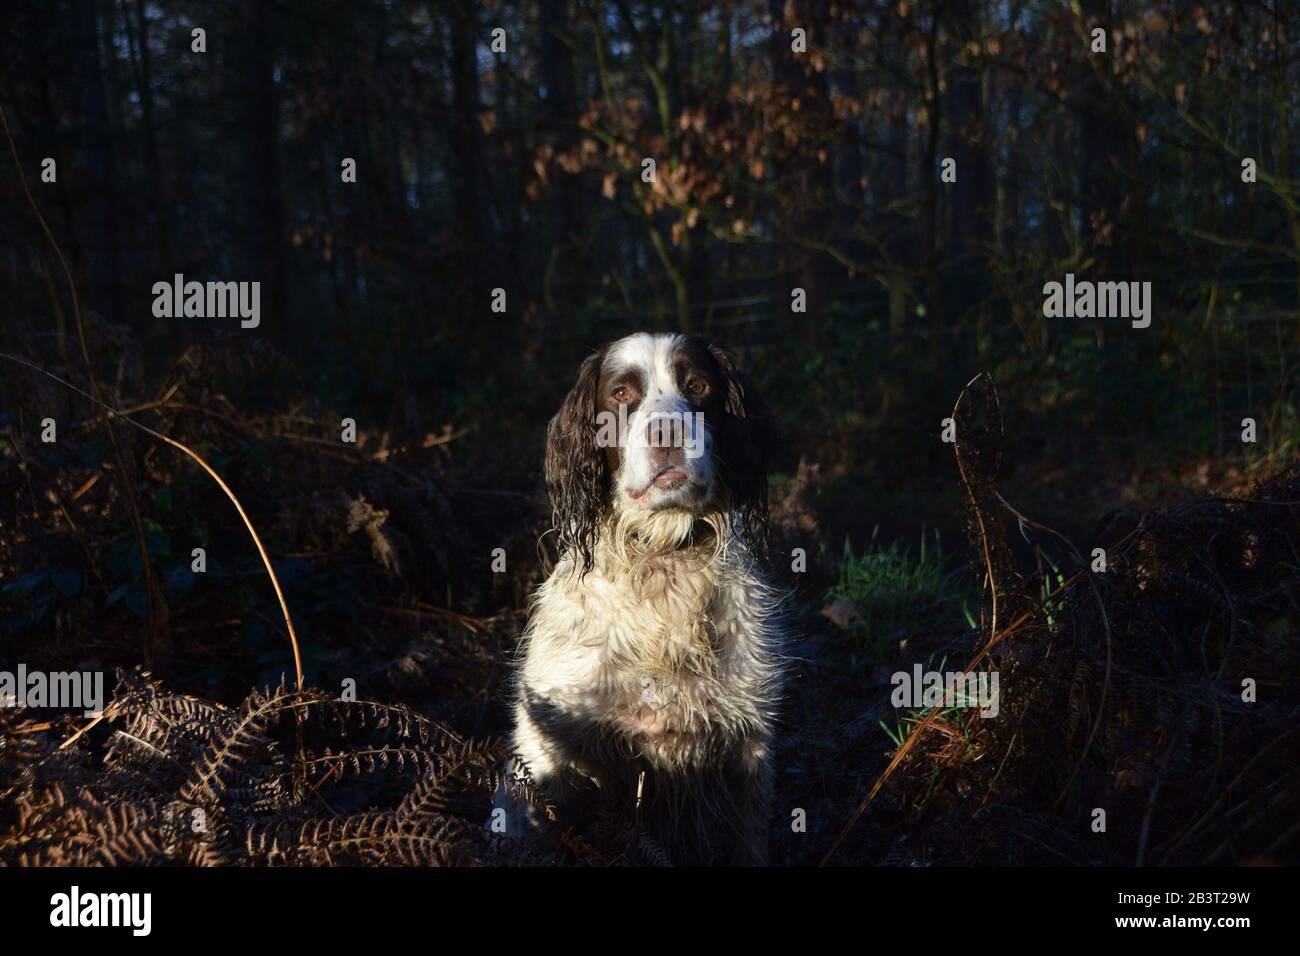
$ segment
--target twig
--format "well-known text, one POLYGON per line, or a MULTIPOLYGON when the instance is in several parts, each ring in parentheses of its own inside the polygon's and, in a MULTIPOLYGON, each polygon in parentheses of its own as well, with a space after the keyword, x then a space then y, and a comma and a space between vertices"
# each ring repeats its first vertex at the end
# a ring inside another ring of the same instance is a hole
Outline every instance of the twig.
MULTIPOLYGON (((167 608, 153 570, 136 493, 122 448, 110 414, 102 419, 109 436, 115 460, 122 476, 122 492, 128 504, 142 562, 150 604, 150 640, 145 641, 144 654, 147 664, 151 664, 154 650, 169 652, 170 642, 167 632, 167 608)), ((30 206, 61 265, 69 287, 73 315, 91 394, 83 393, 99 406, 112 412, 112 407, 100 399, 100 390, 87 346, 84 322, 81 312, 75 283, 68 263, 57 240, 45 219, 29 188, 4 109, 0 105, 0 120, 23 191, 30 206)))
MULTIPOLYGON (((942 708, 936 705, 917 725, 878 778, 844 826, 823 858, 820 865, 827 865, 882 787, 940 713, 942 708)), ((981 540, 992 597, 991 637, 985 647, 964 670, 969 674, 1006 634, 999 635, 997 629, 997 584, 993 569, 987 534, 980 509, 964 467, 959 444, 955 451, 960 475, 964 486, 978 517, 981 540)), ((970 385, 988 373, 981 373, 969 381, 959 395, 953 410, 953 421, 970 385)), ((1007 630, 1007 634, 1012 633, 1031 616, 1032 611, 1025 611, 1007 630)))
MULTIPOLYGON (((881 773, 822 859, 820 865, 827 865, 882 787, 940 713, 943 708, 936 706, 916 725, 885 769, 881 773)), ((979 666, 998 644, 1021 629, 1038 612, 1041 604, 1022 612, 1000 634, 997 629, 995 604, 990 637, 986 644, 963 669, 963 673, 969 673, 979 666)), ((1043 597, 1044 603, 1071 588, 1088 571, 1084 566, 1043 597)), ((994 598, 996 603, 996 583, 993 576, 986 531, 982 518, 979 523, 986 564, 986 571, 992 584, 994 598)), ((1122 547, 1143 529, 1138 526, 1116 542, 1115 548, 1122 547)), ((986 372, 970 380, 963 389, 954 408, 954 419, 963 397, 970 386, 986 372)), ((958 461, 967 493, 973 500, 973 493, 962 465, 958 448, 958 461)), ((1107 623, 1107 637, 1108 660, 1110 647, 1109 628, 1107 623)), ((1103 604, 1102 612, 1104 621, 1105 613, 1103 604)))
POLYGON ((215 470, 197 453, 182 443, 116 411, 77 386, 22 358, 0 352, 0 357, 10 360, 49 377, 76 392, 95 404, 106 409, 110 417, 120 418, 135 427, 183 452, 197 463, 218 485, 233 504, 252 538, 270 578, 283 615, 293 652, 297 685, 299 690, 303 690, 303 675, 300 649, 291 617, 277 576, 264 546, 242 505, 231 489, 215 470))
POLYGON ((1067 795, 1084 763, 1103 720, 1108 696, 1112 672, 1112 635, 1105 603, 1090 568, 1077 548, 1069 538, 1054 529, 1028 518, 1010 504, 1001 494, 994 490, 994 494, 1002 505, 1024 525, 1052 534, 1066 544, 1080 565, 1080 569, 1076 576, 1081 575, 1086 577, 1098 606, 1105 638, 1106 662, 1097 713, 1078 759, 1074 764, 1071 773, 1054 804, 1054 808, 1059 808, 1067 795))

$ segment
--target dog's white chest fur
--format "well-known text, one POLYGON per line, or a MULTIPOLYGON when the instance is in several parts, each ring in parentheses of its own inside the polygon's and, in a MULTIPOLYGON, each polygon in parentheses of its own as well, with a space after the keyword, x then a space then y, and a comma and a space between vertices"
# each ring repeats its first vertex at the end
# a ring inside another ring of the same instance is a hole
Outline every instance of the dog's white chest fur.
POLYGON ((601 561, 584 577, 562 564, 541 588, 526 637, 525 660, 521 675, 526 705, 531 701, 535 711, 590 733, 587 740, 576 740, 574 759, 579 766, 611 747, 625 756, 640 756, 664 770, 681 770, 724 758, 747 738, 764 735, 775 703, 777 667, 770 615, 774 595, 749 567, 744 554, 727 554, 708 561, 695 552, 652 557, 640 562, 601 561))

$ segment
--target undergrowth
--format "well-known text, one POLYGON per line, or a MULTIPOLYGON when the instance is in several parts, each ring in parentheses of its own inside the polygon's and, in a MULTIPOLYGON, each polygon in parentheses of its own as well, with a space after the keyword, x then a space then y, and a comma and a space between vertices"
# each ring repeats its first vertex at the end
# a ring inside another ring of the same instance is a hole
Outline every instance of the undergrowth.
POLYGON ((890 658, 897 644, 919 635, 947 636, 975 626, 971 610, 978 598, 968 569, 944 554, 937 528, 929 535, 923 528, 916 553, 897 540, 883 546, 878 540, 878 527, 866 548, 856 554, 849 539, 845 541, 836 583, 827 591, 830 602, 844 602, 839 611, 848 622, 854 645, 848 656, 849 667, 855 671, 874 666, 890 658))

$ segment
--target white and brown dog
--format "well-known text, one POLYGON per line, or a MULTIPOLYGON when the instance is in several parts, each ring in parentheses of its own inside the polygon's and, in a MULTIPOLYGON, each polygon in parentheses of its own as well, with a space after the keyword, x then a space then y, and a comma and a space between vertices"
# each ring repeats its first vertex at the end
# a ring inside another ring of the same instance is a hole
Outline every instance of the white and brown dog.
POLYGON ((515 704, 514 749, 545 797, 563 813, 581 805, 593 787, 632 806, 635 785, 644 771, 643 824, 676 863, 764 863, 772 783, 772 737, 783 669, 779 596, 756 567, 767 522, 767 465, 775 434, 773 419, 754 387, 722 349, 683 335, 641 333, 616 341, 586 359, 564 404, 549 426, 545 468, 559 546, 560 560, 537 594, 522 645, 515 704))

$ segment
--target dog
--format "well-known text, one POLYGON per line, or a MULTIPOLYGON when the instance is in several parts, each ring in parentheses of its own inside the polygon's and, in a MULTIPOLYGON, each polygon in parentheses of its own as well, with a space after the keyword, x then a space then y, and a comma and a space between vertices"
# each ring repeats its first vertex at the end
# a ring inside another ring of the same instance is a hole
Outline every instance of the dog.
MULTIPOLYGON (((773 417, 754 385, 721 347, 681 334, 638 333, 608 344, 582 362, 576 382, 548 427, 545 469, 560 557, 535 596, 522 642, 514 698, 513 750, 542 796, 563 818, 582 820, 578 807, 598 796, 635 810, 642 832, 676 864, 765 864, 773 779, 772 746, 783 675, 782 596, 760 571, 767 529, 767 471, 778 440, 773 417)), ((526 832, 523 818, 536 819, 516 807, 508 812, 507 832, 526 832)))

